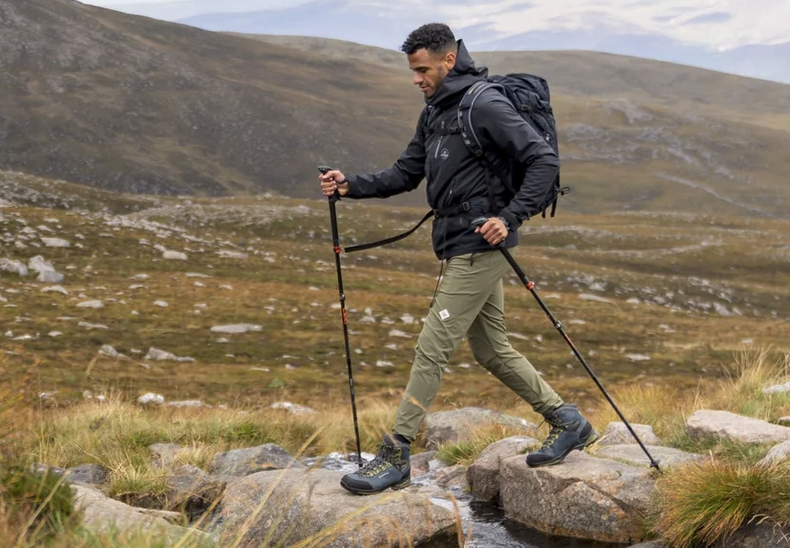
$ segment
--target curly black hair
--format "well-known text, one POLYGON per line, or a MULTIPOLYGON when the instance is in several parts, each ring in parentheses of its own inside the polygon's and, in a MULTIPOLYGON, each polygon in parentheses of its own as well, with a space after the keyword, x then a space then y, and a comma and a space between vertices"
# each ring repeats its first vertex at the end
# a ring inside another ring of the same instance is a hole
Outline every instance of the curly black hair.
POLYGON ((431 23, 422 26, 411 32, 401 47, 401 51, 409 55, 420 49, 425 49, 432 53, 445 53, 457 50, 457 44, 456 39, 452 31, 446 24, 440 23, 431 23))

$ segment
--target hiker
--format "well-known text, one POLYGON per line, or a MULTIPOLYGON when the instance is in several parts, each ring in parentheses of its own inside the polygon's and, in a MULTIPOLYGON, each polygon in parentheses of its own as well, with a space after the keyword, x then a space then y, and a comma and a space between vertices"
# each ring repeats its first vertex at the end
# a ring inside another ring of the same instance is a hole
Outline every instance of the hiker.
POLYGON ((497 90, 485 90, 477 98, 473 108, 476 135, 488 151, 495 151, 496 163, 519 162, 527 166, 524 181, 515 196, 508 196, 504 185, 492 185, 488 165, 469 151, 458 129, 458 106, 470 86, 487 78, 487 69, 476 65, 461 40, 457 41, 448 25, 433 23, 414 30, 400 48, 407 56, 415 85, 423 92, 426 104, 409 145, 392 167, 376 173, 347 176, 335 169, 319 176, 323 195, 353 198, 384 198, 416 189, 424 177, 428 203, 435 213, 432 235, 435 256, 447 265, 416 346, 416 354, 391 436, 385 434, 376 458, 354 473, 342 477, 341 486, 355 494, 375 494, 388 488, 399 489, 410 485, 410 447, 438 391, 445 365, 465 336, 477 362, 532 406, 551 426, 550 434, 540 449, 526 456, 528 466, 559 465, 572 450, 585 448, 599 436, 574 405, 565 404, 528 361, 509 344, 505 326, 502 279, 511 267, 494 245, 512 249, 518 244, 518 227, 539 211, 539 206, 559 170, 559 160, 553 149, 515 110, 512 104, 497 90), (471 220, 486 216, 487 222, 475 228, 471 220))

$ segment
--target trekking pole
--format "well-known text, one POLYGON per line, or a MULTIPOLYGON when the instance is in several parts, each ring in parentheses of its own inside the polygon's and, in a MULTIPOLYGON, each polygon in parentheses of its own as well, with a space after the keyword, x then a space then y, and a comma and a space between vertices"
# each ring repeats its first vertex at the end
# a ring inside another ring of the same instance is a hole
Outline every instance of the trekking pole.
MULTIPOLYGON (((649 452, 630 424, 626 419, 584 358, 573 343, 565 331, 562 324, 552 313, 535 289, 535 283, 529 280, 507 249, 498 246, 498 248, 526 288, 531 293, 554 326, 569 345, 573 353, 583 366, 602 393, 650 461, 650 467, 660 471, 659 465, 649 452)), ((482 217, 472 221, 473 226, 482 226, 489 219, 482 217)))
MULTIPOLYGON (((358 466, 362 467, 364 463, 361 454, 361 447, 356 405, 352 366, 350 354, 350 348, 347 315, 347 311, 345 305, 345 296, 343 286, 340 256, 341 249, 339 245, 339 235, 335 203, 340 200, 339 194, 336 190, 334 195, 328 197, 330 215, 333 246, 334 250, 343 328, 346 360, 348 373, 349 386, 357 453, 357 462, 358 466)), ((324 175, 332 169, 326 166, 319 166, 318 169, 324 175)))

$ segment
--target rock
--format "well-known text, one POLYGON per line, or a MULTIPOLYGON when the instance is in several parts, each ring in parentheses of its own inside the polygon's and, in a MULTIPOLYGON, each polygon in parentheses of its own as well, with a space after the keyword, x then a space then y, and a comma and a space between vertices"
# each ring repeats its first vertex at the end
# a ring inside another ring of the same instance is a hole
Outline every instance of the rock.
MULTIPOLYGON (((634 466, 650 466, 650 462, 647 456, 638 445, 632 444, 624 444, 620 445, 613 445, 601 447, 595 451, 595 456, 627 463, 634 466)), ((645 445, 651 456, 659 463, 661 470, 665 467, 676 467, 706 458, 699 454, 687 453, 677 449, 659 446, 649 445, 645 445)))
POLYGON ((152 462, 154 467, 161 468, 166 468, 171 467, 177 456, 184 448, 178 444, 172 443, 157 443, 149 446, 148 448, 152 455, 152 462))
POLYGON ((443 489, 454 489, 462 491, 467 491, 469 487, 469 484, 467 480, 467 473, 468 467, 463 465, 454 465, 454 466, 442 468, 436 471, 435 474, 436 485, 443 489))
POLYGON ((434 450, 432 451, 428 451, 414 455, 410 459, 411 471, 411 475, 413 478, 427 474, 431 468, 430 462, 434 459, 437 452, 434 450))
POLYGON ((751 524, 744 526, 730 537, 715 544, 713 548, 790 548, 790 527, 780 527, 769 522, 764 522, 756 524, 751 524))
POLYGON ((258 332, 262 331, 262 326, 258 325, 246 324, 237 324, 233 325, 213 326, 210 331, 217 333, 234 334, 252 332, 258 332))
POLYGON ((36 279, 37 281, 47 283, 53 283, 58 284, 62 283, 65 279, 64 275, 53 270, 49 270, 45 271, 40 271, 36 279))
POLYGON ((757 463, 758 466, 768 466, 788 461, 790 458, 790 440, 777 445, 771 448, 764 458, 757 463))
POLYGON ((109 478, 109 470, 103 466, 96 464, 84 464, 69 468, 66 470, 68 482, 95 485, 101 485, 107 482, 109 478))
POLYGON ((765 388, 761 391, 766 395, 780 393, 786 393, 790 392, 790 382, 782 385, 778 385, 765 388))
POLYGON ((651 542, 647 542, 636 544, 629 547, 631 548, 665 548, 665 545, 658 541, 649 541, 651 542))
POLYGON ((248 255, 244 253, 232 251, 224 250, 220 250, 217 254, 219 257, 237 259, 247 259, 248 255))
POLYGON ((271 443, 256 447, 233 450, 215 455, 210 468, 212 474, 236 476, 244 476, 262 471, 290 468, 304 468, 304 466, 278 445, 271 443))
POLYGON ((427 440, 426 449, 436 449, 441 443, 462 441, 475 438, 475 430, 496 424, 514 427, 531 433, 536 431, 537 427, 533 424, 521 418, 505 415, 486 409, 470 407, 456 410, 431 413, 427 415, 426 422, 425 436, 427 440))
POLYGON ((163 259, 170 260, 179 260, 186 261, 188 258, 186 254, 181 252, 173 251, 169 250, 165 250, 162 255, 163 259))
POLYGON ((168 361, 189 362, 194 361, 194 358, 188 357, 179 357, 171 353, 152 347, 151 347, 146 354, 143 359, 145 360, 164 361, 168 361))
POLYGON ((51 286, 42 288, 41 291, 44 292, 56 292, 60 293, 64 295, 68 295, 68 291, 66 289, 59 285, 54 285, 56 286, 51 286))
POLYGON ((181 408, 211 408, 211 406, 204 403, 198 400, 184 400, 178 401, 167 402, 166 406, 170 407, 181 408))
POLYGON ((275 409, 283 409, 288 411, 289 413, 297 415, 304 415, 315 414, 316 411, 308 407, 303 406, 289 402, 276 402, 271 404, 270 408, 275 409))
POLYGON ((27 276, 29 272, 28 268, 22 263, 18 261, 5 258, 0 258, 0 271, 4 271, 17 274, 21 277, 27 276))
POLYGON ((228 487, 222 500, 219 521, 224 524, 218 544, 243 548, 256 548, 264 544, 272 546, 290 546, 332 528, 330 534, 319 544, 326 548, 346 548, 416 546, 423 545, 432 540, 455 538, 455 518, 451 511, 431 502, 429 497, 405 491, 362 497, 349 495, 339 484, 342 472, 317 469, 307 473, 303 471, 262 472, 242 478, 228 487))
POLYGON ((79 302, 76 306, 80 308, 88 308, 99 309, 104 307, 103 301, 97 300, 88 300, 90 301, 79 302))
POLYGON ((117 358, 121 355, 110 345, 103 345, 98 352, 100 354, 113 358, 117 358))
POLYGON ((687 429, 690 435, 697 437, 713 436, 730 438, 748 444, 779 443, 790 439, 790 428, 776 425, 760 420, 723 411, 701 410, 692 414, 687 421, 687 429))
MULTIPOLYGON (((638 444, 623 422, 611 422, 606 427, 598 444, 599 446, 603 446, 627 444, 638 444)), ((648 445, 661 445, 661 441, 654 433, 652 426, 639 424, 631 424, 633 429, 639 437, 643 444, 648 445)))
POLYGON ((138 398, 138 403, 142 405, 162 405, 165 400, 163 396, 149 392, 138 398))
POLYGON ((83 524, 88 531, 95 532, 109 532, 128 533, 142 531, 150 531, 162 535, 171 540, 181 539, 187 536, 192 539, 209 540, 209 536, 204 532, 173 525, 158 515, 139 508, 135 508, 107 497, 99 491, 93 488, 76 484, 71 487, 74 494, 75 509, 81 513, 83 524))
POLYGON ((645 531, 641 517, 648 514, 655 485, 649 470, 590 456, 583 452, 573 451, 561 465, 536 468, 529 468, 521 456, 503 460, 500 475, 500 501, 507 517, 548 534, 597 540, 605 542, 638 542, 644 539, 645 531))
POLYGON ((42 237, 41 240, 45 246, 49 247, 58 248, 66 248, 70 247, 70 242, 64 239, 60 238, 54 238, 42 237))
POLYGON ((183 512, 193 521, 199 518, 205 513, 215 507, 215 503, 221 498, 227 486, 238 478, 227 476, 214 476, 206 474, 203 470, 193 466, 185 465, 176 469, 173 474, 164 481, 169 491, 166 494, 166 508, 183 512))
POLYGON ((536 445, 540 445, 539 441, 530 437, 511 437, 495 442, 482 451, 474 463, 467 469, 467 479, 471 492, 476 499, 485 500, 492 500, 497 498, 499 494, 499 474, 502 461, 523 454, 529 448, 536 445))
POLYGON ((790 426, 790 416, 785 416, 787 417, 782 417, 778 419, 777 419, 776 423, 782 426, 790 426))

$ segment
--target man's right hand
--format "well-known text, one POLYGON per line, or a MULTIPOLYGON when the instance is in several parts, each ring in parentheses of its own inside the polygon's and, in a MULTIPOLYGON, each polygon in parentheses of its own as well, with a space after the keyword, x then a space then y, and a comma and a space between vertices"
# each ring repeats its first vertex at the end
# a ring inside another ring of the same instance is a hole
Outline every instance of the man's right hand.
POLYGON ((334 195, 336 191, 341 196, 347 195, 349 191, 349 186, 344 175, 340 171, 332 170, 318 176, 321 183, 321 188, 324 195, 330 197, 334 195))

